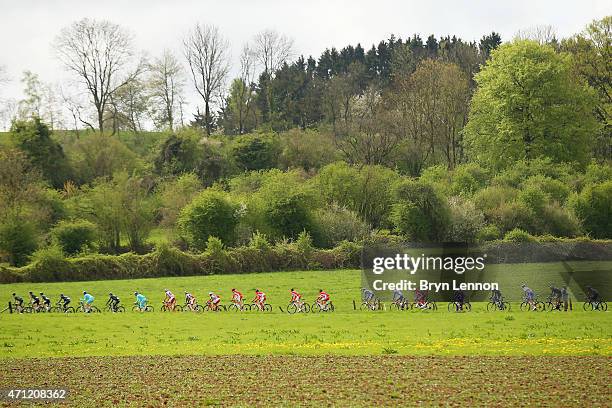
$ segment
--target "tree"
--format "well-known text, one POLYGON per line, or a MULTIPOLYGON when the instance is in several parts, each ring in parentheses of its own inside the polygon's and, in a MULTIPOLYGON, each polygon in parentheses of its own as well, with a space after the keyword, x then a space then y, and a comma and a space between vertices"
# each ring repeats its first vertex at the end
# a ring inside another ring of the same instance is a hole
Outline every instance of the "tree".
MULTIPOLYGON (((105 20, 99 21, 85 18, 63 29, 55 41, 54 46, 59 58, 67 69, 77 75, 90 96, 95 109, 98 128, 101 134, 104 130, 104 115, 115 91, 132 80, 139 75, 142 69, 142 61, 134 62, 134 51, 131 35, 118 25, 105 20)), ((88 123, 89 127, 94 128, 92 124, 88 123)))
POLYGON ((37 167, 33 165, 24 152, 18 149, 12 149, 4 147, 0 147, 0 221, 6 216, 12 215, 21 216, 25 207, 42 194, 42 180, 40 171, 37 167))
POLYGON ((596 20, 589 24, 583 32, 562 42, 562 49, 572 53, 575 70, 597 93, 598 99, 595 113, 602 126, 601 131, 598 136, 594 149, 596 156, 603 160, 609 160, 612 156, 612 16, 608 16, 600 20, 596 20))
POLYGON ((224 115, 224 129, 227 134, 242 134, 256 127, 258 122, 258 115, 255 102, 255 92, 254 87, 255 73, 254 60, 255 56, 253 51, 246 45, 243 49, 240 58, 240 76, 232 81, 230 88, 230 94, 227 100, 224 115))
POLYGON ((16 146, 26 153, 31 162, 40 169, 45 179, 49 181, 54 188, 61 188, 66 180, 71 178, 71 171, 69 163, 65 155, 61 145, 51 138, 51 130, 38 118, 36 117, 28 121, 15 121, 11 128, 11 135, 15 142, 16 146))
POLYGON ((213 129, 213 122, 211 106, 218 97, 223 88, 229 69, 229 43, 221 35, 217 27, 211 26, 203 26, 197 23, 184 40, 184 53, 191 71, 193 83, 198 93, 203 99, 205 107, 204 117, 206 133, 210 135, 213 129))
POLYGON ((24 91, 25 98, 19 101, 18 108, 18 115, 21 119, 26 120, 36 117, 43 119, 49 126, 52 130, 57 125, 61 114, 58 108, 59 102, 54 89, 52 85, 44 83, 40 80, 38 75, 29 71, 24 71, 22 80, 21 81, 24 85, 24 91))
POLYGON ((495 51, 481 72, 476 75, 478 87, 472 100, 469 121, 465 129, 465 137, 471 158, 489 167, 502 168, 520 159, 530 160, 547 157, 556 162, 586 164, 593 134, 597 131, 597 123, 593 115, 594 100, 592 91, 573 75, 571 55, 557 53, 552 47, 525 40, 503 44, 495 51))
POLYGON ((573 197, 571 204, 576 214, 580 219, 584 228, 593 238, 604 239, 608 239, 612 238, 612 181, 609 180, 603 183, 588 186, 577 196, 573 197))
POLYGON ((282 64, 290 58, 293 54, 293 39, 281 34, 274 30, 267 29, 255 35, 254 40, 254 52, 258 61, 261 65, 265 74, 270 78, 280 68, 282 64))
POLYGON ((231 147, 232 151, 232 155, 238 167, 244 170, 259 170, 273 168, 277 166, 280 149, 277 137, 266 135, 245 135, 236 139, 231 147))
POLYGON ((150 99, 143 81, 138 78, 134 78, 120 87, 111 95, 108 107, 109 111, 107 112, 105 121, 110 121, 112 126, 112 135, 116 134, 119 130, 126 130, 136 134, 142 131, 149 107, 150 103, 150 99))
POLYGON ((183 69, 179 62, 169 49, 165 49, 160 57, 156 58, 149 66, 150 77, 148 85, 151 93, 151 99, 154 103, 153 112, 153 116, 157 126, 161 128, 167 127, 172 133, 177 116, 180 115, 180 106, 183 99, 184 77, 183 69))

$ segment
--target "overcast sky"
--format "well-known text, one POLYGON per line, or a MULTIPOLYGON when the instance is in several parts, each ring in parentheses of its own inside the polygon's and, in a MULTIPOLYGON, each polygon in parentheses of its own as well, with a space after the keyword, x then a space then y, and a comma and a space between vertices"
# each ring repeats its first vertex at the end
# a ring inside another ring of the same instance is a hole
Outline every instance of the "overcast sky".
POLYGON ((156 55, 165 47, 173 49, 180 56, 181 39, 193 23, 215 24, 230 41, 235 61, 242 45, 260 30, 271 28, 292 37, 298 54, 318 56, 326 47, 341 47, 359 42, 366 48, 393 34, 405 38, 416 32, 425 38, 429 35, 456 35, 466 40, 475 40, 492 31, 500 32, 503 40, 509 40, 518 30, 540 25, 553 25, 561 37, 581 31, 589 21, 612 14, 612 0, 565 1, 561 0, 476 0, 472 1, 442 0, 432 1, 392 0, 302 1, 278 0, 120 0, 91 1, 79 0, 0 0, 0 64, 6 67, 12 81, 2 90, 2 97, 21 98, 21 78, 23 70, 30 70, 38 74, 43 81, 58 82, 67 76, 53 54, 50 44, 62 28, 83 17, 106 19, 126 27, 134 34, 137 47, 151 55, 156 55))

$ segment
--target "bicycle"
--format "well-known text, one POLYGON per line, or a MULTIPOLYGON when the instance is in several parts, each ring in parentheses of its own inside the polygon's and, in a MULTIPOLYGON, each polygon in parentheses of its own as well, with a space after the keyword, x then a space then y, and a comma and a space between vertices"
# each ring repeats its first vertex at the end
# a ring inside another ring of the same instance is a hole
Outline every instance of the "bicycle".
POLYGON ((583 310, 586 311, 607 311, 608 307, 607 302, 603 300, 598 300, 592 301, 588 299, 587 298, 583 305, 583 310))
POLYGON ((173 312, 171 311, 177 312, 181 312, 183 311, 183 307, 181 305, 177 304, 174 305, 174 308, 171 308, 169 304, 167 302, 163 301, 162 300, 162 305, 160 309, 160 311, 165 312, 173 312))
POLYGON ((310 305, 307 303, 303 301, 298 302, 292 301, 288 304, 287 308, 287 312, 290 314, 301 313, 306 313, 310 312, 310 305))
POLYGON ((200 313, 204 311, 204 307, 196 303, 195 305, 190 305, 189 303, 185 303, 185 304, 181 306, 183 312, 193 312, 200 313))
POLYGON ((153 312, 154 310, 153 306, 149 305, 147 305, 143 308, 141 308, 136 302, 132 308, 132 311, 137 312, 153 312))
POLYGON ((62 302, 57 302, 55 306, 51 308, 51 312, 60 313, 73 313, 75 312, 75 308, 71 306, 67 306, 62 302))
POLYGON ((520 310, 523 311, 544 311, 546 306, 545 306, 544 302, 539 301, 538 302, 537 297, 532 300, 533 306, 526 298, 522 298, 524 299, 520 305, 520 310))
POLYGON ((392 301, 390 305, 390 311, 391 309, 404 310, 409 310, 410 306, 410 303, 404 298, 400 299, 397 299, 392 301))
POLYGON ((310 309, 312 313, 329 312, 334 312, 335 310, 333 303, 330 301, 324 305, 318 302, 314 302, 310 308, 310 309))
POLYGON ((271 312, 273 308, 271 304, 266 303, 263 305, 263 309, 260 309, 258 304, 254 303, 250 303, 252 304, 245 304, 244 306, 244 310, 252 311, 256 311, 271 312))
POLYGON ((250 305, 242 304, 240 304, 234 301, 232 301, 232 303, 228 306, 228 310, 231 312, 236 312, 241 311, 250 310, 250 305), (248 305, 248 309, 247 307, 248 305))
POLYGON ((113 304, 107 304, 104 310, 106 312, 121 313, 126 311, 124 306, 122 305, 113 306, 113 304))
POLYGON ((375 311, 380 310, 383 308, 382 304, 380 300, 376 298, 368 300, 363 300, 360 308, 363 312, 363 310, 368 310, 375 311))
POLYGON ((91 305, 89 306, 89 310, 86 310, 85 307, 84 302, 79 302, 79 306, 75 309, 75 312, 80 313, 99 313, 101 312, 99 308, 97 306, 91 305))
POLYGON ((545 304, 545 309, 549 311, 552 311, 557 310, 561 312, 563 303, 562 303, 561 299, 554 299, 553 297, 549 296, 545 304))
POLYGON ((489 311, 493 311, 497 310, 502 311, 510 311, 510 303, 504 300, 503 296, 502 298, 494 301, 495 300, 490 299, 486 306, 486 310, 489 311))
POLYGON ((410 310, 425 310, 436 311, 437 309, 437 305, 435 301, 433 300, 427 300, 423 303, 415 302, 410 303, 410 310))
POLYGON ((448 307, 447 307, 449 312, 455 311, 456 312, 466 311, 467 312, 471 311, 471 305, 469 301, 464 301, 463 303, 455 301, 453 302, 449 302, 448 307))
POLYGON ((203 309, 205 311, 218 312, 223 311, 227 311, 225 305, 218 304, 216 307, 217 308, 214 308, 211 301, 209 299, 206 303, 206 304, 203 309))

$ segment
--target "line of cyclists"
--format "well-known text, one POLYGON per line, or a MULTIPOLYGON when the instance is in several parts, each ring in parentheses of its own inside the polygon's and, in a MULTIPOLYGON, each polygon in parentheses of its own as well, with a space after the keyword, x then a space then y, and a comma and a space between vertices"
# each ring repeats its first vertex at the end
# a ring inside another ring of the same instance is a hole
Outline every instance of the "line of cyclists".
MULTIPOLYGON (((95 297, 90 293, 83 290, 83 296, 79 301, 79 305, 75 308, 71 305, 72 301, 70 297, 62 293, 57 303, 53 307, 51 299, 42 292, 37 295, 30 290, 29 295, 29 304, 26 305, 24 298, 14 293, 12 294, 15 308, 18 313, 29 312, 70 312, 81 311, 87 313, 101 311, 94 305, 95 297)), ((221 305, 221 296, 214 292, 209 292, 205 307, 199 305, 197 299, 191 292, 185 291, 185 305, 178 305, 176 296, 169 289, 165 289, 161 310, 168 311, 186 310, 195 312, 204 310, 217 311, 226 309, 221 305)), ((260 311, 271 310, 271 305, 266 303, 267 297, 266 293, 255 288, 255 295, 251 303, 245 303, 244 294, 232 287, 229 309, 239 311, 256 309, 260 311)), ((304 300, 302 295, 295 288, 291 288, 288 311, 299 312, 311 308, 304 300)), ((329 294, 321 288, 317 297, 312 307, 318 311, 326 311, 333 310, 333 305, 329 294)), ((149 305, 147 297, 141 292, 134 292, 135 299, 133 310, 143 312, 153 311, 153 307, 149 305)), ((126 311, 119 297, 111 292, 105 305, 105 310, 112 312, 126 311)))
MULTIPOLYGON (((569 307, 569 294, 567 286, 559 288, 552 284, 549 287, 551 291, 546 302, 539 302, 535 292, 523 283, 521 287, 523 294, 521 310, 545 310, 548 305, 548 310, 562 310, 567 311, 569 307)), ((414 299, 411 303, 400 290, 395 290, 392 295, 391 307, 401 310, 416 309, 437 310, 436 302, 429 295, 429 291, 416 289, 414 293, 414 299)), ((591 286, 586 286, 586 299, 584 306, 584 310, 607 310, 607 304, 602 299, 598 291, 591 286)), ((454 290, 453 299, 448 306, 448 311, 471 311, 471 305, 464 290, 454 290)), ((493 289, 488 299, 487 310, 510 310, 510 304, 503 296, 499 289, 493 289)), ((369 288, 362 288, 362 310, 382 310, 382 303, 369 288)))

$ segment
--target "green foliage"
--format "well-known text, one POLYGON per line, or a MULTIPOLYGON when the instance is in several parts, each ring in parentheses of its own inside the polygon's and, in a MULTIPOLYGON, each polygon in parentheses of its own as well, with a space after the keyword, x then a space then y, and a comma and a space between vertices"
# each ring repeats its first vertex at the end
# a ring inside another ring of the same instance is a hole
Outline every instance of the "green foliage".
POLYGON ((94 224, 86 220, 79 220, 69 221, 65 220, 60 222, 51 230, 51 235, 62 250, 68 255, 74 255, 87 248, 91 248, 96 239, 96 228, 94 224))
POLYGON ((532 235, 525 231, 519 228, 515 228, 504 235, 504 240, 506 241, 519 243, 523 243, 536 242, 537 240, 532 235))
POLYGON ((202 185, 198 177, 193 173, 185 173, 173 180, 166 181, 159 186, 159 206, 158 211, 161 218, 160 225, 167 227, 172 227, 176 224, 180 212, 195 196, 202 188, 202 185))
POLYGON ((284 169, 301 168, 307 171, 313 171, 318 169, 337 160, 339 156, 331 135, 323 132, 313 131, 308 130, 302 131, 294 129, 280 135, 281 153, 279 159, 279 167, 284 169))
POLYGON ((404 180, 398 184, 394 191, 396 202, 393 206, 391 217, 395 230, 414 241, 435 242, 440 242, 444 240, 450 221, 450 215, 447 203, 431 184, 415 180, 404 180))
POLYGON ((266 251, 270 249, 271 247, 270 243, 266 235, 261 233, 257 231, 253 233, 251 238, 249 242, 249 247, 261 251, 266 251))
POLYGON ((586 166, 593 136, 598 127, 593 114, 594 100, 592 91, 575 77, 572 68, 572 60, 569 55, 558 53, 549 45, 541 45, 534 41, 518 40, 503 45, 494 51, 484 67, 475 77, 478 87, 472 99, 469 120, 464 132, 470 157, 486 166, 497 169, 506 167, 516 160, 531 160, 542 157, 549 158, 554 162, 575 162, 586 166))
POLYGON ((501 233, 498 227, 494 225, 486 225, 478 232, 476 237, 479 242, 486 241, 491 241, 499 239, 501 237, 501 233))
POLYGON ((333 247, 344 241, 360 242, 369 234, 370 228, 355 212, 345 207, 342 207, 336 204, 332 204, 315 211, 314 216, 316 243, 322 247, 326 248, 333 247))
POLYGON ((537 175, 527 178, 522 185, 523 189, 531 191, 536 190, 540 191, 559 204, 564 204, 570 194, 570 188, 564 182, 542 175, 537 175))
POLYGON ((255 134, 251 135, 246 135, 238 137, 233 143, 231 147, 233 158, 239 168, 243 170, 256 170, 269 169, 277 166, 280 147, 277 136, 272 135, 255 134))
POLYGON ((238 222, 236 205, 228 198, 227 194, 222 192, 211 189, 206 189, 194 198, 194 200, 181 211, 178 222, 181 231, 187 238, 194 249, 205 249, 210 237, 216 237, 222 241, 230 245, 234 242, 235 236, 235 228, 238 222))
POLYGON ((450 215, 450 223, 446 234, 446 241, 453 242, 464 242, 471 243, 477 241, 478 235, 482 230, 485 224, 484 214, 477 209, 473 202, 457 196, 448 199, 450 215))
POLYGON ((313 180, 318 192, 322 195, 326 202, 330 204, 336 203, 358 213, 364 220, 373 225, 382 226, 389 226, 389 216, 393 202, 393 194, 389 187, 399 180, 400 176, 395 172, 381 166, 363 166, 359 168, 343 162, 339 162, 325 166, 313 180))
POLYGON ((312 230, 312 224, 310 210, 305 202, 306 198, 304 194, 300 192, 290 192, 268 197, 264 204, 263 212, 266 223, 274 230, 279 237, 295 238, 304 230, 312 230))
POLYGON ((69 180, 72 176, 72 171, 61 145, 51 138, 51 132, 47 126, 38 118, 34 118, 29 121, 14 121, 11 127, 11 133, 17 147, 24 151, 33 164, 39 168, 43 176, 53 187, 58 188, 62 187, 65 181, 69 180))
POLYGON ((489 180, 489 176, 488 172, 476 163, 468 163, 466 164, 461 164, 455 168, 452 174, 452 179, 451 190, 453 194, 458 195, 462 194, 467 195, 471 195, 485 187, 485 186, 489 180))
POLYGON ((12 265, 20 266, 25 265, 28 261, 30 256, 37 247, 37 238, 38 232, 32 223, 24 219, 10 217, 4 220, 0 225, 0 259, 6 259, 12 265))
POLYGON ((612 181, 609 180, 604 183, 586 186, 580 194, 571 198, 571 205, 579 219, 581 220, 584 230, 594 238, 612 238, 612 181))

